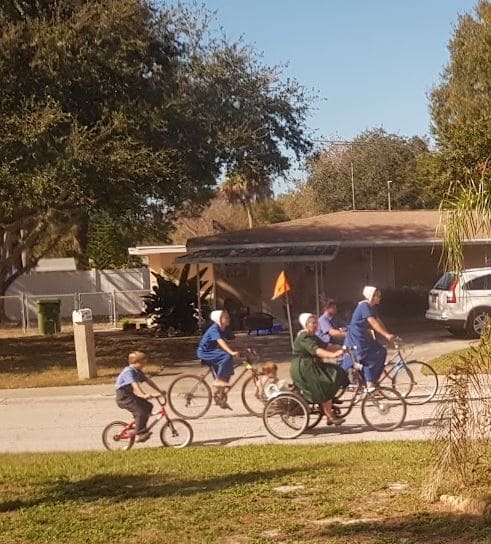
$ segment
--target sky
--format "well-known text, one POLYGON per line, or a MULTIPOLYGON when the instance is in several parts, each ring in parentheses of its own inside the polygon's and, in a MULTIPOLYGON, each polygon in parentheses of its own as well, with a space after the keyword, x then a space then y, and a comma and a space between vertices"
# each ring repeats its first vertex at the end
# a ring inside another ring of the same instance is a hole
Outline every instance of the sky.
POLYGON ((241 36, 263 54, 265 64, 288 64, 284 71, 285 77, 293 77, 306 87, 315 89, 319 97, 308 123, 318 138, 337 139, 350 139, 366 129, 380 127, 403 136, 430 135, 430 119, 427 94, 439 80, 440 73, 448 60, 447 44, 459 15, 473 9, 477 0, 204 0, 203 5, 216 12, 216 25, 222 26, 228 37, 235 39, 241 36))

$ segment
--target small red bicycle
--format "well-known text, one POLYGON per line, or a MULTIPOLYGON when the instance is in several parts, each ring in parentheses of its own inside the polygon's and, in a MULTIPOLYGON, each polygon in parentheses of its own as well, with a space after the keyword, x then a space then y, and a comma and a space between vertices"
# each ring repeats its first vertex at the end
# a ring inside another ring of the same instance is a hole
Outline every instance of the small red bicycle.
MULTIPOLYGON (((164 447, 183 448, 191 444, 193 437, 193 430, 191 426, 187 421, 180 419, 173 419, 169 418, 165 409, 166 399, 165 395, 157 395, 150 398, 156 399, 160 406, 158 410, 153 412, 150 416, 154 418, 151 424, 146 426, 149 431, 162 419, 166 420, 160 431, 160 439, 164 447)), ((102 435, 102 441, 105 448, 111 451, 125 451, 130 450, 135 441, 134 428, 134 421, 129 422, 113 421, 104 428, 102 435)))

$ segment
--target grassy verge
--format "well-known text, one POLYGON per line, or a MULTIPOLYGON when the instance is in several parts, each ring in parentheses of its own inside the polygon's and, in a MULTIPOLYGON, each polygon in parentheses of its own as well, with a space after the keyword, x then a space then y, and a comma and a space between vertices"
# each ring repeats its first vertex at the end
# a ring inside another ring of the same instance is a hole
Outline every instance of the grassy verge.
POLYGON ((461 362, 460 359, 461 356, 469 353, 470 349, 466 347, 466 349, 454 351, 449 353, 444 354, 433 359, 428 362, 438 374, 446 375, 450 374, 454 371, 456 364, 461 362))
MULTIPOLYGON (((425 504, 419 497, 419 488, 425 476, 429 455, 428 443, 363 443, 334 446, 253 446, 234 448, 192 448, 182 451, 155 449, 143 449, 126 453, 103 453, 43 455, 0 455, 0 540, 1 544, 46 543, 96 544, 144 542, 148 544, 178 543, 234 543, 303 542, 396 544, 489 543, 489 526, 479 520, 454 516, 443 511, 439 505, 425 504), (295 486, 288 490, 276 490, 280 486, 295 486)), ((489 488, 488 480, 481 490, 467 490, 477 493, 489 488)))

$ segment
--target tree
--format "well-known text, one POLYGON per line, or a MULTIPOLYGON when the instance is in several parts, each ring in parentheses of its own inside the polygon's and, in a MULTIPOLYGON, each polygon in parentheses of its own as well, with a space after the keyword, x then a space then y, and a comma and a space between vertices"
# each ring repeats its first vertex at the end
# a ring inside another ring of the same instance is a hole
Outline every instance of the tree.
POLYGON ((388 204, 387 193, 387 182, 391 181, 392 204, 394 208, 418 208, 425 205, 420 196, 421 188, 426 180, 418 178, 418 161, 429 154, 426 141, 418 137, 406 138, 393 134, 388 134, 382 129, 374 129, 361 134, 351 142, 340 146, 332 144, 327 149, 316 154, 308 162, 309 174, 307 180, 307 184, 315 194, 320 212, 329 212, 352 208, 352 174, 354 182, 356 207, 362 209, 387 209, 388 204))
POLYGON ((204 209, 198 209, 193 211, 189 210, 187 214, 179 216, 174 223, 174 229, 171 235, 171 241, 176 244, 185 244, 188 239, 200 236, 206 236, 215 234, 222 231, 229 231, 246 229, 248 225, 247 213, 241 208, 237 208, 229 203, 226 199, 224 195, 219 192, 209 203, 204 209))
POLYGON ((233 174, 221 184, 220 189, 227 201, 231 204, 238 204, 242 206, 247 215, 249 228, 252 228, 254 222, 252 209, 254 204, 258 202, 262 202, 266 198, 271 196, 270 182, 255 183, 243 176, 238 174, 233 174))
POLYGON ((440 181, 444 193, 456 179, 464 183, 467 178, 480 179, 483 174, 489 181, 489 170, 487 166, 491 157, 491 1, 479 1, 473 14, 469 13, 460 16, 449 45, 450 60, 442 75, 442 81, 430 94, 430 104, 432 116, 432 129, 436 140, 441 174, 440 181))
POLYGON ((256 204, 253 208, 253 215, 257 225, 266 225, 289 221, 290 218, 285 209, 281 200, 273 198, 270 198, 256 204))
POLYGON ((315 216, 322 213, 322 207, 311 184, 307 183, 304 181, 297 181, 294 188, 283 194, 279 195, 278 200, 288 217, 292 220, 315 216))
POLYGON ((268 179, 290 167, 286 149, 300 156, 310 148, 309 140, 305 133, 305 117, 309 109, 302 88, 294 82, 282 83, 277 70, 261 65, 251 48, 211 37, 207 31, 208 18, 182 8, 158 8, 142 0, 68 0, 64 2, 8 0, 0 5, 0 78, 3 84, 0 99, 0 239, 3 245, 0 272, 0 296, 11 282, 31 267, 62 238, 71 235, 78 264, 87 267, 90 219, 101 214, 137 221, 158 209, 162 222, 169 223, 178 211, 189 206, 203 206, 211 197, 218 178, 223 175, 240 174, 252 179, 268 179))

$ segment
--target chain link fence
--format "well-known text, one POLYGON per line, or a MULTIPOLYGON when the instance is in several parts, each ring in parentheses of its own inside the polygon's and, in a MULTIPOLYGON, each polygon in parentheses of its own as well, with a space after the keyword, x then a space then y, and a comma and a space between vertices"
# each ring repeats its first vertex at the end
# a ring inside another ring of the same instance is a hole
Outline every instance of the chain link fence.
POLYGON ((125 318, 134 318, 142 315, 144 311, 143 297, 151 292, 145 288, 140 290, 133 290, 89 292, 54 294, 24 294, 0 297, 0 337, 6 337, 27 334, 38 334, 38 302, 44 300, 59 300, 61 304, 60 310, 61 322, 61 332, 72 332, 72 312, 77 309, 88 308, 92 310, 95 330, 108 330, 117 328, 119 320, 125 318))

